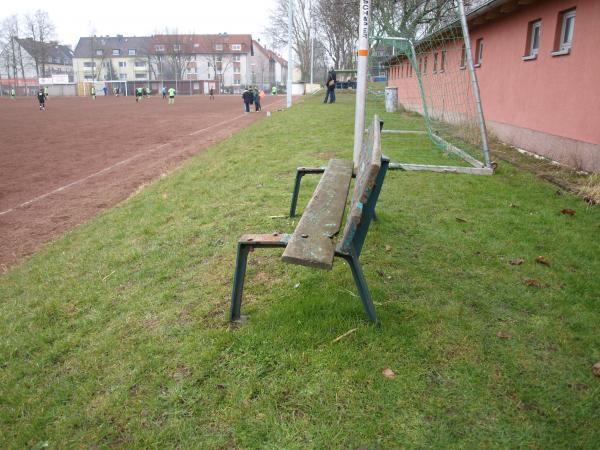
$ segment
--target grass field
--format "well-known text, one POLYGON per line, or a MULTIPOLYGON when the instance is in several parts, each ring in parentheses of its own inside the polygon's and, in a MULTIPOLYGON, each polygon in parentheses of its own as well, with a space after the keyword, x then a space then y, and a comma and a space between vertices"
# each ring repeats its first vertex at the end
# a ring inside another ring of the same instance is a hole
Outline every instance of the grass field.
MULTIPOLYGON (((245 232, 292 232, 295 221, 280 217, 287 212, 296 165, 323 165, 330 156, 352 156, 353 97, 340 94, 336 105, 324 105, 315 97, 252 126, 191 159, 184 167, 71 232, 0 277, 0 448, 343 448, 600 448, 600 377, 593 376, 592 365, 600 360, 600 210, 508 164, 501 164, 494 177, 389 172, 378 206, 379 221, 371 226, 361 259, 382 324, 379 328, 367 323, 347 265, 339 262, 330 273, 280 263, 278 250, 251 252, 243 309, 251 321, 237 330, 226 324, 237 237, 245 232), (386 367, 395 372, 393 380, 381 374, 386 367), (560 214, 564 208, 574 209, 575 215, 560 214), (549 264, 535 263, 539 255, 549 264)), ((433 150, 415 156, 429 163, 443 163, 449 158, 433 150)), ((394 147, 392 158, 411 160, 415 149, 394 147)), ((317 180, 307 177, 299 205, 305 204, 317 180)), ((400 117, 383 114, 385 121, 401 121, 400 117)))

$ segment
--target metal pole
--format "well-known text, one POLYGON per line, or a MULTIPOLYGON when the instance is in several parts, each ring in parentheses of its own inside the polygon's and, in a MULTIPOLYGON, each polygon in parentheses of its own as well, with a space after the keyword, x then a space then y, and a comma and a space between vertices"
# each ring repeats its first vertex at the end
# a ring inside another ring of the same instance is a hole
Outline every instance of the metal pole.
POLYGON ((360 153, 362 145, 362 140, 365 128, 365 116, 368 66, 369 42, 370 0, 360 0, 359 21, 359 33, 357 59, 357 81, 354 134, 354 149, 353 156, 354 166, 358 167, 360 153))
POLYGON ((470 39, 463 0, 456 0, 459 12, 465 45, 466 58, 476 104, 476 109, 479 125, 482 143, 483 154, 484 154, 485 167, 490 168, 491 164, 489 152, 487 132, 486 130, 478 83, 474 67, 471 50, 470 39))
POLYGON ((292 105, 292 78, 293 62, 292 39, 292 34, 293 12, 293 0, 289 0, 288 3, 288 68, 286 89, 287 93, 287 108, 290 108, 292 105))
POLYGON ((311 41, 310 58, 310 77, 311 91, 312 89, 313 82, 314 52, 314 38, 313 17, 312 2, 311 0, 309 8, 310 20, 310 25, 309 32, 311 41))

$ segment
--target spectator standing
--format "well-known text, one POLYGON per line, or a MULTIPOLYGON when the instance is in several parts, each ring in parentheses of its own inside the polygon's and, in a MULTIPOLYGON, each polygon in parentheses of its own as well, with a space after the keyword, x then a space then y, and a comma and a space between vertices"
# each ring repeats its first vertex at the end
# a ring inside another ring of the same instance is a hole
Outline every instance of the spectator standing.
POLYGON ((167 90, 166 86, 163 86, 162 89, 162 98, 165 99, 167 98, 167 90))
POLYGON ((242 98, 244 102, 245 106, 245 112, 248 113, 250 112, 250 104, 252 103, 253 99, 253 95, 251 91, 247 89, 245 89, 242 95, 242 98))
POLYGON ((214 89, 212 86, 209 90, 209 98, 210 100, 214 100, 214 89))
POLYGON ((328 98, 330 103, 335 103, 336 98, 335 93, 336 81, 336 73, 332 66, 329 71, 326 83, 327 91, 324 103, 328 103, 328 98))
POLYGON ((255 110, 255 112, 259 112, 261 109, 260 99, 260 95, 258 90, 259 89, 255 88, 253 90, 253 98, 255 110))
POLYGON ((105 96, 109 95, 108 94, 108 89, 106 85, 102 88, 104 95, 105 96))

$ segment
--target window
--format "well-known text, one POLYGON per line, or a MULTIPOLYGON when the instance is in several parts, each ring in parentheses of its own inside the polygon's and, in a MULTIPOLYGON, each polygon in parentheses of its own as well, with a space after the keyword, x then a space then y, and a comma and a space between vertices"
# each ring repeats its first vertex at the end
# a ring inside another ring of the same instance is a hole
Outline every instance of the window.
POLYGON ((423 74, 426 74, 427 72, 428 58, 429 57, 425 56, 423 62, 423 74))
POLYGON ((199 43, 194 43, 194 48, 199 48, 200 44, 199 46, 199 43))
POLYGON ((100 49, 101 50, 96 50, 95 53, 97 56, 101 56, 103 55, 103 51, 100 49))
POLYGON ((118 67, 126 67, 126 62, 124 61, 119 61, 118 65, 120 66, 118 67))
POLYGON ((239 64, 234 64, 233 69, 234 73, 238 73, 238 75, 241 71, 241 69, 239 64))
POLYGON ((143 79, 147 78, 147 75, 144 73, 136 73, 135 76, 136 79, 143 79))
POLYGON ((438 53, 436 53, 434 54, 433 65, 433 73, 437 73, 438 67, 438 53))
POLYGON ((127 74, 125 73, 120 73, 119 75, 119 79, 126 80, 127 78, 127 74))
POLYGON ((120 50, 118 49, 113 49, 112 51, 112 55, 115 56, 119 56, 120 54, 120 50))
POLYGON ((223 45, 221 44, 215 44, 215 50, 218 51, 223 51, 223 45))
POLYGON ((135 56, 136 54, 136 50, 134 49, 129 49, 128 51, 128 55, 131 56, 135 56))
POLYGON ((234 85, 239 85, 241 84, 241 80, 239 79, 234 79, 233 82, 234 80, 234 85))
POLYGON ((528 33, 526 46, 526 50, 524 59, 535 59, 538 53, 539 49, 541 30, 541 20, 538 19, 529 23, 528 28, 528 33))
POLYGON ((143 61, 135 61, 134 64, 135 67, 138 68, 142 68, 146 66, 146 63, 143 61))
POLYGON ((240 55, 233 55, 232 60, 233 58, 233 62, 240 62, 241 58, 240 55))
POLYGON ((555 47, 558 53, 564 54, 569 52, 571 48, 574 30, 575 22, 576 11, 573 9, 566 11, 562 12, 559 16, 559 21, 557 30, 559 35, 558 43, 555 47))
POLYGON ((155 45, 155 51, 160 52, 164 51, 165 49, 164 45, 155 45))
POLYGON ((178 44, 174 44, 173 47, 173 51, 175 52, 179 52, 181 50, 181 46, 178 44))
POLYGON ((85 68, 91 68, 96 66, 96 63, 94 62, 84 62, 84 64, 83 64, 85 68))
POLYGON ((241 44, 232 44, 231 46, 231 50, 234 51, 241 51, 241 44))
POLYGON ((481 38, 476 41, 476 48, 475 63, 475 67, 480 67, 483 60, 483 56, 484 44, 483 38, 481 38))
POLYGON ((442 51, 441 61, 440 72, 444 72, 447 62, 447 52, 444 48, 442 51))
POLYGON ((461 57, 460 64, 460 68, 463 69, 466 67, 466 46, 463 44, 461 51, 461 57))

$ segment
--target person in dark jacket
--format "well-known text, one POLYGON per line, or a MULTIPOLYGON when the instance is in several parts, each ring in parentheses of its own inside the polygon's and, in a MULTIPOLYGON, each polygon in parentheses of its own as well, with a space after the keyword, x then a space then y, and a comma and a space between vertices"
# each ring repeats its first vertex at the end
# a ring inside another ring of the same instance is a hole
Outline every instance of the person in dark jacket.
POLYGON ((250 105, 253 101, 253 94, 251 90, 245 89, 242 95, 242 98, 244 102, 245 106, 245 112, 248 113, 250 112, 250 105))
POLYGON ((39 102, 39 109, 41 110, 45 110, 45 101, 46 97, 42 88, 40 88, 37 94, 37 98, 39 102))
POLYGON ((336 73, 334 69, 330 68, 327 79, 326 84, 327 91, 324 103, 327 103, 328 99, 330 103, 335 103, 336 98, 335 94, 336 80, 336 73))

